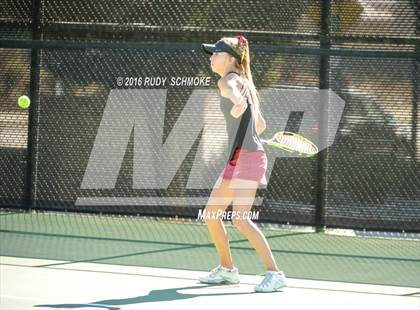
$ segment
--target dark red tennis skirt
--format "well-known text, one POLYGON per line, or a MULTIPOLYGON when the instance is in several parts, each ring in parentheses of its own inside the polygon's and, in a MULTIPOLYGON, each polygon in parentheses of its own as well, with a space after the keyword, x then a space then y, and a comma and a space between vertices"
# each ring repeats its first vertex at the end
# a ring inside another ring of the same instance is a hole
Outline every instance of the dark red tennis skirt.
POLYGON ((259 186, 262 185, 267 185, 267 182, 265 173, 267 169, 267 158, 265 152, 261 151, 250 151, 246 149, 240 148, 236 148, 234 154, 232 158, 226 165, 222 171, 220 176, 226 179, 243 179, 257 181, 259 186))

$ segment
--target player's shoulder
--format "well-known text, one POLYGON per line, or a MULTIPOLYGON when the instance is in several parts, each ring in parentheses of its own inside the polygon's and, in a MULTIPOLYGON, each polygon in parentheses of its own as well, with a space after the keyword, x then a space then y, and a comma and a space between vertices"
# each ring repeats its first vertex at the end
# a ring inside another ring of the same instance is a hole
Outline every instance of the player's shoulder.
POLYGON ((229 72, 229 73, 219 79, 217 83, 220 89, 221 88, 234 88, 241 89, 244 84, 244 79, 238 74, 234 72, 229 72))

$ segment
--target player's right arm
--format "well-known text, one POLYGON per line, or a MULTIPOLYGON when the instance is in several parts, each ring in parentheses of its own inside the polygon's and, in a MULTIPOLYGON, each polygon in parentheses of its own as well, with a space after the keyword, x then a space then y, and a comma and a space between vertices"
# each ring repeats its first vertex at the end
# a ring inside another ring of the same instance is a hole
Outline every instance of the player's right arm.
POLYGON ((243 114, 246 109, 248 104, 247 99, 240 91, 243 86, 243 82, 237 77, 233 77, 228 74, 228 75, 218 80, 218 86, 221 92, 222 96, 231 100, 233 104, 233 106, 230 112, 233 117, 238 118, 243 114))
POLYGON ((260 135, 266 128, 266 122, 262 115, 260 110, 259 109, 256 124, 256 130, 258 135, 260 135))

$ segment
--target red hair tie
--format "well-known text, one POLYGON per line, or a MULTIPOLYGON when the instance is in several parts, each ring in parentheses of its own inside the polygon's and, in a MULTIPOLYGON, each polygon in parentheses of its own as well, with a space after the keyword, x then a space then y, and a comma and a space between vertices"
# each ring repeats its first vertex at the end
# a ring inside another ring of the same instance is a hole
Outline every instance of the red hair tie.
POLYGON ((247 41, 247 40, 244 36, 240 35, 234 37, 237 38, 239 42, 240 45, 241 43, 241 45, 246 43, 247 41))

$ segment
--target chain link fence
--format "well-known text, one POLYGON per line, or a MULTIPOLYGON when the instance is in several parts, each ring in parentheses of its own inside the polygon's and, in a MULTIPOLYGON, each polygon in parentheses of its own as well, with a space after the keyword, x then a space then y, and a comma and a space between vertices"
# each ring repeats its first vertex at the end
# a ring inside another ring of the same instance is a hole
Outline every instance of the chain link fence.
MULTIPOLYGON (((168 188, 148 190, 133 189, 132 182, 134 135, 130 138, 115 188, 99 190, 81 189, 81 183, 109 94, 117 85, 117 77, 158 76, 203 76, 212 78, 211 89, 216 89, 216 77, 208 65, 208 57, 201 50, 200 43, 238 34, 247 36, 251 45, 252 71, 257 88, 298 89, 331 89, 346 102, 334 144, 311 159, 276 158, 267 188, 258 191, 264 198, 263 205, 254 207, 261 212, 260 221, 335 227, 420 231, 420 181, 419 177, 420 143, 418 106, 420 87, 419 47, 420 43, 420 9, 418 1, 402 0, 246 1, 134 1, 119 0, 111 2, 96 1, 2 0, 0 17, 0 206, 5 207, 196 217, 199 208, 192 206, 103 205, 99 206, 76 205, 77 198, 90 196, 137 197, 200 197, 209 195, 209 189, 187 190, 186 185, 192 164, 196 160, 200 138, 191 148, 168 188), (32 100, 30 110, 19 109, 15 100, 22 94, 29 94, 32 100)), ((175 124, 193 90, 189 87, 167 88, 163 142, 175 124)), ((288 117, 289 128, 299 129, 299 118, 288 117)), ((213 154, 207 152, 200 160, 209 161, 213 154)), ((218 111, 209 111, 207 117, 214 118, 218 111)), ((207 142, 207 148, 218 147, 207 142)), ((203 122, 193 117, 190 122, 203 122)))

